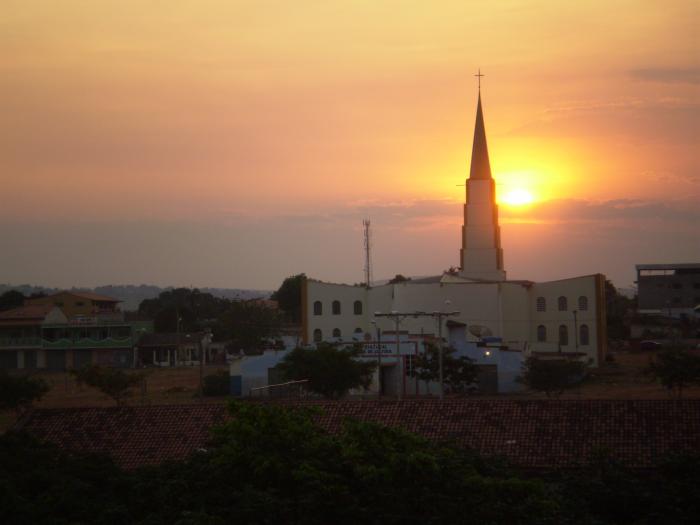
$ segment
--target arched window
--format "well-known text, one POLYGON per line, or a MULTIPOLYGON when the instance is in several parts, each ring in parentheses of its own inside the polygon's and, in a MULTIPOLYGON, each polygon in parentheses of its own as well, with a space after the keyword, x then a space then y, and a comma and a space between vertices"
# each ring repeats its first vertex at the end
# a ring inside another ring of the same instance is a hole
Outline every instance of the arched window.
POLYGON ((338 328, 334 328, 332 332, 332 336, 335 338, 340 338, 341 336, 341 330, 338 328))
POLYGON ((313 304, 313 311, 314 315, 322 315, 323 311, 322 302, 320 301, 315 301, 313 304))
POLYGON ((545 312, 546 310, 546 299, 543 297, 538 297, 536 301, 536 307, 538 312, 545 312))
POLYGON ((562 296, 561 295, 558 299, 558 310, 561 311, 567 311, 568 309, 568 302, 566 297, 562 296))
POLYGON ((353 302, 353 310, 355 315, 361 315, 363 312, 363 306, 361 301, 358 300, 353 302))
POLYGON ((559 328, 559 345, 563 346, 567 346, 568 344, 568 329, 566 325, 560 325, 559 328))
POLYGON ((589 330, 588 325, 584 324, 580 326, 579 333, 579 338, 580 344, 584 346, 588 346, 590 344, 589 341, 589 330))
POLYGON ((354 333, 356 334, 360 334, 363 333, 363 329, 359 327, 358 327, 354 329, 354 333))
POLYGON ((336 300, 332 302, 332 314, 335 315, 340 315, 341 313, 341 302, 336 300))
POLYGON ((537 341, 540 342, 546 342, 547 336, 547 331, 545 326, 540 324, 537 328, 537 341))
POLYGON ((319 329, 315 329, 313 333, 313 341, 317 343, 322 341, 322 331, 319 329))
POLYGON ((588 300, 586 296, 580 296, 578 299, 578 307, 579 311, 587 311, 588 309, 588 300))

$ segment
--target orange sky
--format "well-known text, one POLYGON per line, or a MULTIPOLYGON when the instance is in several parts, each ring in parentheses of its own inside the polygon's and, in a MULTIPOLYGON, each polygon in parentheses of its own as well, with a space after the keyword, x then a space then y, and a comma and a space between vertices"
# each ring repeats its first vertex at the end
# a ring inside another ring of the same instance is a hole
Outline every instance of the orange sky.
POLYGON ((535 203, 523 208, 501 206, 507 269, 511 277, 547 279, 596 270, 610 275, 621 285, 628 284, 634 262, 700 260, 698 143, 700 115, 700 8, 696 1, 503 2, 345 1, 4 1, 0 18, 0 124, 1 240, 9 248, 0 267, 0 281, 60 285, 142 281, 160 283, 274 288, 285 275, 300 271, 331 280, 358 281, 361 277, 359 222, 368 214, 376 225, 375 274, 435 273, 457 263, 464 179, 467 173, 476 100, 474 72, 482 67, 484 111, 493 171, 502 197, 514 190, 531 193, 535 203), (94 238, 125 259, 107 258, 94 269, 68 254, 94 247, 94 238), (640 209, 655 241, 630 250, 624 262, 613 252, 640 227, 640 209), (568 259, 532 258, 532 247, 541 254, 555 238, 565 243, 568 259), (186 256, 192 245, 230 263, 222 265, 186 256), (161 252, 171 253, 166 272, 152 245, 172 238, 161 252), (344 257, 324 262, 318 245, 344 257), (434 243, 429 255, 414 252, 412 246, 434 243), (41 249, 57 236, 62 239, 50 254, 41 249), (144 229, 153 228, 153 237, 131 242, 144 229), (589 265, 581 266, 580 258, 595 253, 589 265), (243 250, 251 263, 237 266, 243 250), (87 229, 75 235, 75 223, 87 229))

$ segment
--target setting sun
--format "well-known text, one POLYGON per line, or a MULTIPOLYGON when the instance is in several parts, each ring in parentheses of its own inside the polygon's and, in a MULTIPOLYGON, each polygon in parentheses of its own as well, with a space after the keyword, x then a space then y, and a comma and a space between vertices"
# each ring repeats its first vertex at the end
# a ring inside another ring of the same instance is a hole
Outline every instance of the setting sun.
POLYGON ((507 205, 514 206, 522 206, 526 205, 531 204, 534 200, 532 193, 524 189, 514 189, 509 191, 499 199, 502 203, 507 205))

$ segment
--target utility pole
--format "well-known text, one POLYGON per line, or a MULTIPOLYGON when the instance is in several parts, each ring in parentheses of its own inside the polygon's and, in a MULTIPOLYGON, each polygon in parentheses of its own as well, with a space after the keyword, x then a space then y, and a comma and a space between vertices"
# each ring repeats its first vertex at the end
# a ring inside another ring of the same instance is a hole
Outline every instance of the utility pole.
POLYGON ((382 352, 381 343, 381 330, 376 320, 370 322, 375 326, 376 330, 377 352, 377 371, 378 399, 381 399, 382 393, 382 384, 381 361, 381 350, 382 352))
POLYGON ((363 219, 364 245, 364 254, 365 262, 364 266, 365 280, 365 285, 367 289, 371 288, 372 273, 371 268, 371 242, 370 219, 363 219))
POLYGON ((444 391, 443 378, 443 360, 442 337, 442 319, 446 317, 455 316, 461 313, 457 311, 446 312, 442 311, 429 313, 420 311, 410 312, 401 312, 393 311, 389 313, 374 312, 374 318, 385 317, 393 319, 395 323, 396 345, 397 373, 397 396, 400 401, 402 393, 403 368, 401 360, 400 350, 399 327, 400 319, 408 317, 418 318, 423 317, 429 317, 436 318, 438 322, 439 342, 439 370, 440 392, 440 399, 442 399, 444 391))

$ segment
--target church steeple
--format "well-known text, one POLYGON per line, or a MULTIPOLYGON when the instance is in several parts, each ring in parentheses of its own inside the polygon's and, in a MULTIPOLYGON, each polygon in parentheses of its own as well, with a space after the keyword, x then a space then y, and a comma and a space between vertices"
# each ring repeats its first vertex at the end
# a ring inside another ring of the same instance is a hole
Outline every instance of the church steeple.
POLYGON ((473 142, 470 172, 469 179, 475 179, 487 180, 492 178, 484 123, 481 99, 479 91, 477 110, 473 142))
MULTIPOLYGON (((460 251, 460 273, 462 277, 499 282, 507 279, 503 263, 503 251, 501 246, 495 183, 491 173, 480 93, 480 82, 469 178, 466 182, 466 200, 464 208, 464 221, 462 231, 462 247, 460 251)), ((478 76, 479 82, 482 75, 479 70, 478 76)))

